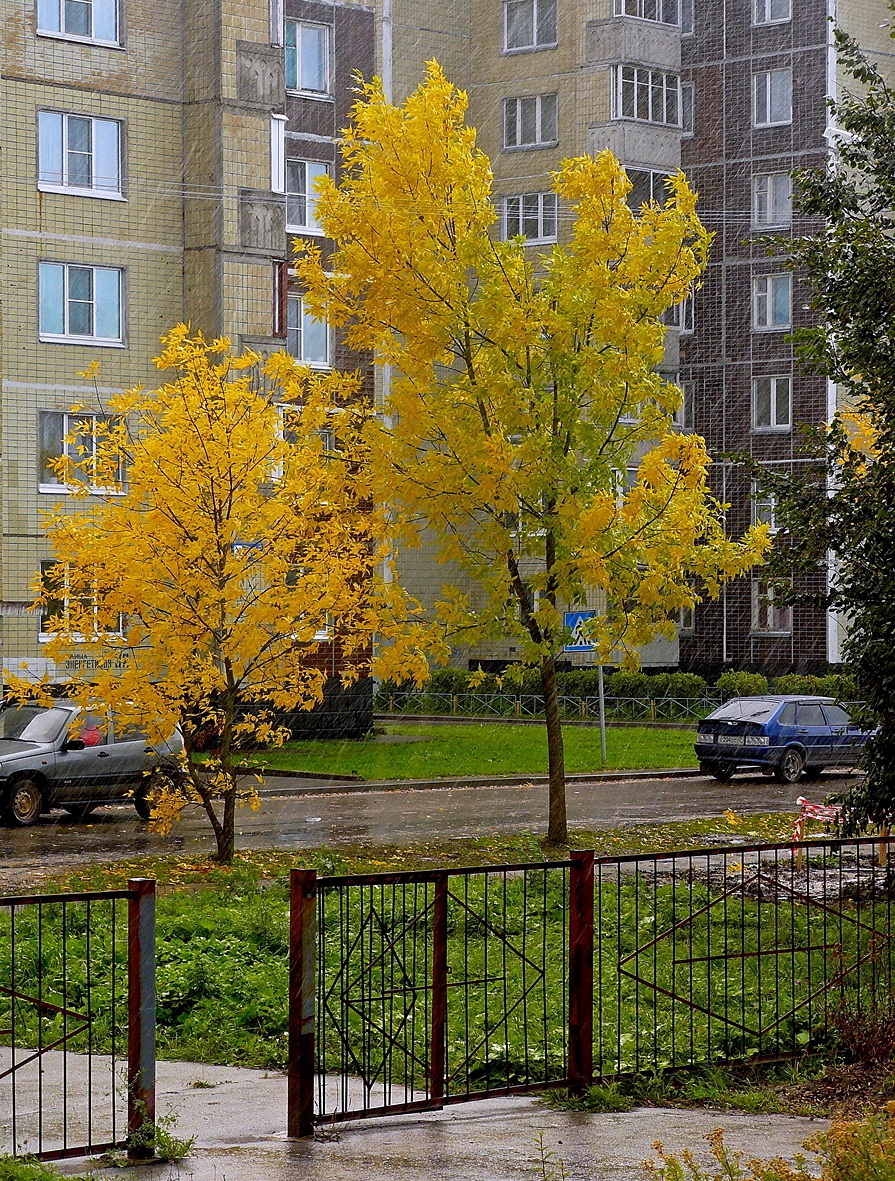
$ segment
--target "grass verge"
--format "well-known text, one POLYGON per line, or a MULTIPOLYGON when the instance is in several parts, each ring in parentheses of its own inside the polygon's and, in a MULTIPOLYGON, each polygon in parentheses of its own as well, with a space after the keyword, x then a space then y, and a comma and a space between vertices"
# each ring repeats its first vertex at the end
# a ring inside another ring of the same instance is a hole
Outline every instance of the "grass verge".
MULTIPOLYGON (((544 728, 535 724, 428 724, 386 725, 384 735, 359 740, 298 742, 261 753, 245 761, 261 768, 361 776, 364 780, 382 780, 448 777, 470 775, 538 775, 547 773, 547 749, 544 728), (399 741, 379 742, 376 737, 389 737, 399 741)), ((585 773, 602 769, 648 769, 668 767, 696 767, 693 730, 643 727, 610 727, 607 732, 607 761, 602 763, 598 727, 571 726, 564 729, 566 772, 585 773)))

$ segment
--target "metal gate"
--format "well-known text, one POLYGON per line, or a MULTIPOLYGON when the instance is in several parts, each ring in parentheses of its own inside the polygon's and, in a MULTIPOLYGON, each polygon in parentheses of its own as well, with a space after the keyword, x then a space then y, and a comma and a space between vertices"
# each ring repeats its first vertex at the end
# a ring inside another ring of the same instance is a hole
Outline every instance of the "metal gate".
MULTIPOLYGON (((98 1153, 128 1146, 129 1138, 155 1121, 155 881, 135 878, 122 890, 0 898, 0 1152, 53 1159, 98 1153)), ((144 1133, 143 1145, 132 1146, 131 1155, 151 1155, 152 1147, 144 1133)))
POLYGON ((891 911, 895 880, 888 866, 889 841, 868 838, 686 851, 664 855, 596 859, 586 851, 561 862, 317 879, 312 871, 293 872, 290 998, 289 1134, 308 1135, 318 1123, 432 1109, 472 1099, 564 1087, 583 1089, 598 1079, 691 1066, 782 1060, 816 1050, 829 1036, 831 1021, 848 1008, 889 1005, 892 997, 891 911))

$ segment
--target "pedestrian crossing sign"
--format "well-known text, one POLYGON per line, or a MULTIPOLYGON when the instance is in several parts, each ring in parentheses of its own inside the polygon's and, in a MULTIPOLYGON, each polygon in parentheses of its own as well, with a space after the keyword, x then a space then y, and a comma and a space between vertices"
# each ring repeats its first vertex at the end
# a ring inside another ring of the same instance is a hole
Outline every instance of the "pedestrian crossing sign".
POLYGON ((564 613, 564 626, 571 631, 570 641, 564 648, 564 652, 590 652, 594 650, 594 645, 588 634, 586 623, 594 617, 595 612, 590 610, 584 610, 564 613))

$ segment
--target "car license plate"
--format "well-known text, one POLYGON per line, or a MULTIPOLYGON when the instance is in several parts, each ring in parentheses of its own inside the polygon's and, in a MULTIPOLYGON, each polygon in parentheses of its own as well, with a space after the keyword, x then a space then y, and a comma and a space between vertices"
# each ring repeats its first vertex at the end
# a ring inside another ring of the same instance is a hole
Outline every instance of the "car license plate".
POLYGON ((720 744, 729 745, 741 745, 743 741, 742 735, 721 735, 716 739, 720 744))

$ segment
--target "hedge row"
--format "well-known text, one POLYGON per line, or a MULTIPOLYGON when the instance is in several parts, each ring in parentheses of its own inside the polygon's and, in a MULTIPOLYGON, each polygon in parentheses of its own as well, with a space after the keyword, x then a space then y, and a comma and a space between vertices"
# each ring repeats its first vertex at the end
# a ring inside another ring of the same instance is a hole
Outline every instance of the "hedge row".
MULTIPOLYGON (((728 670, 713 685, 697 674, 684 672, 658 673, 614 671, 605 673, 605 693, 611 697, 650 700, 699 698, 707 694, 719 695, 725 700, 732 697, 759 695, 771 691, 789 694, 816 694, 848 701, 857 699, 858 693, 852 678, 845 674, 818 676, 791 674, 769 680, 762 674, 728 670)), ((440 693, 463 693, 472 690, 481 693, 540 694, 540 678, 536 671, 528 669, 518 676, 487 674, 475 684, 471 684, 472 673, 462 669, 446 668, 434 671, 425 687, 426 691, 440 693)), ((598 695, 598 673, 594 668, 557 673, 558 692, 565 696, 592 697, 598 695)), ((383 682, 381 692, 407 690, 414 686, 383 682)))

